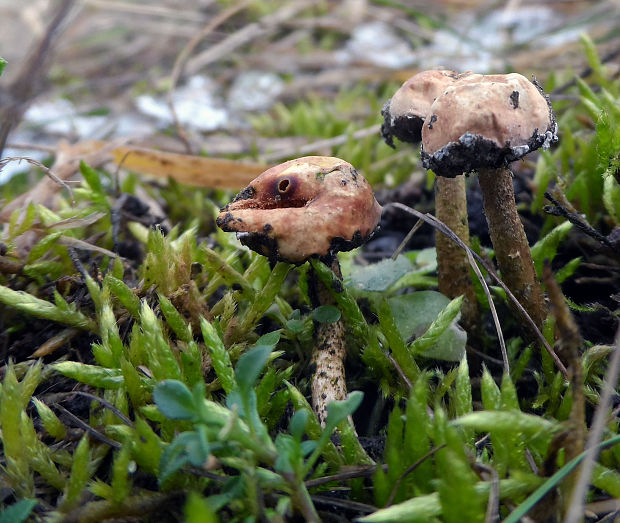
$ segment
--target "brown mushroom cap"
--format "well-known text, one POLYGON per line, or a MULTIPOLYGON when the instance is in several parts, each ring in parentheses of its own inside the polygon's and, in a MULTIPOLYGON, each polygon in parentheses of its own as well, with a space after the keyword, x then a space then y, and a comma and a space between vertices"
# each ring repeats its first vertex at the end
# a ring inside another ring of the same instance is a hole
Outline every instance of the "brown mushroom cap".
POLYGON ((386 103, 381 112, 384 117, 384 122, 381 128, 382 135, 387 144, 393 147, 393 136, 404 142, 415 143, 420 142, 423 123, 435 99, 458 80, 470 74, 469 72, 461 74, 448 70, 427 70, 414 75, 405 82, 386 103))
POLYGON ((505 75, 470 75, 450 86, 432 104, 422 131, 422 159, 424 167, 432 170, 437 174, 450 177, 482 167, 496 168, 507 164, 542 146, 546 148, 557 139, 557 125, 549 101, 540 88, 519 74, 513 73, 505 75))
POLYGON ((235 197, 232 202, 223 208, 215 223, 226 232, 236 232, 241 243, 275 261, 302 263, 312 256, 325 256, 340 251, 351 250, 368 240, 376 228, 381 214, 381 208, 375 199, 371 186, 350 164, 340 159, 331 157, 311 156, 289 161, 271 168, 260 175, 235 197))

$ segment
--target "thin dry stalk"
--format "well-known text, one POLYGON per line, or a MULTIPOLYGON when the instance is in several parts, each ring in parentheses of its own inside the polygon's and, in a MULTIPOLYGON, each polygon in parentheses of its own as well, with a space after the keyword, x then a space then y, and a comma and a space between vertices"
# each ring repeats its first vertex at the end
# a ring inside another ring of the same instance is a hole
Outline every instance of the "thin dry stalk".
POLYGON ((31 54, 25 61, 21 70, 8 89, 11 102, 5 107, 0 115, 0 155, 1 155, 11 129, 19 123, 28 104, 38 93, 43 78, 47 70, 48 59, 63 22, 69 13, 75 0, 64 0, 59 6, 48 27, 31 54))
POLYGON ((372 126, 358 130, 351 134, 342 134, 329 139, 321 140, 305 144, 298 147, 280 149, 270 153, 265 154, 260 157, 261 161, 265 163, 269 163, 288 158, 298 156, 303 156, 326 149, 330 149, 336 146, 344 144, 350 139, 358 140, 370 136, 376 136, 379 132, 381 127, 380 123, 372 126))
POLYGON ((598 406, 595 412, 592 424, 586 445, 587 455, 584 459, 566 516, 564 523, 579 523, 583 519, 585 499, 598 452, 598 445, 602 438, 607 418, 612 396, 614 394, 620 371, 620 327, 616 334, 613 355, 609 363, 598 406))
POLYGON ((504 369, 505 373, 510 374, 510 366, 504 338, 496 308, 493 301, 489 288, 479 268, 471 254, 473 251, 466 249, 468 260, 482 286, 490 308, 491 313, 498 336, 504 369))
POLYGON ((500 499, 499 476, 496 470, 492 466, 477 462, 474 465, 483 479, 488 479, 484 476, 489 476, 488 480, 490 484, 489 495, 485 517, 485 523, 498 523, 500 520, 500 499))
POLYGON ((418 211, 400 203, 395 202, 386 204, 383 208, 392 207, 400 209, 421 219, 444 234, 453 237, 454 241, 460 242, 461 248, 466 249, 477 262, 481 264, 490 275, 506 293, 507 297, 510 301, 523 316, 542 345, 551 356, 556 366, 562 373, 565 378, 569 379, 568 371, 553 349, 549 344, 530 316, 507 286, 499 277, 493 268, 475 252, 468 247, 449 231, 446 226, 429 213, 424 214, 418 211))
MULTIPOLYGON (((583 452, 585 436, 585 398, 583 390, 583 376, 582 365, 579 353, 579 349, 582 343, 582 338, 561 290, 553 275, 550 265, 546 263, 543 269, 543 278, 551 306, 551 311, 555 319, 557 346, 558 353, 565 363, 571 376, 570 387, 573 398, 569 421, 569 430, 565 445, 566 461, 570 461, 583 452)), ((569 494, 573 491, 577 478, 577 471, 569 475, 562 485, 562 490, 569 494)), ((568 495, 565 501, 569 501, 568 495)))
MULTIPOLYGON (((471 249, 461 246, 466 245, 449 227, 437 219, 437 222, 441 224, 445 227, 445 231, 442 236, 461 249, 463 249, 466 254, 468 264, 474 271, 484 290, 491 312, 498 336, 503 365, 505 372, 510 373, 510 367, 505 343, 499 319, 490 291, 486 282, 471 253, 471 249)), ((412 228, 398 247, 392 256, 393 260, 397 258, 413 235, 421 226, 425 221, 419 218, 412 228)), ((410 382, 408 387, 412 388, 410 382)))
POLYGON ((143 16, 154 16, 188 22, 194 22, 200 15, 200 11, 195 11, 181 10, 177 8, 170 8, 163 6, 144 4, 146 5, 126 2, 118 2, 110 0, 82 0, 83 4, 93 7, 104 10, 143 16))
POLYGON ((316 0, 306 0, 286 4, 276 11, 270 14, 266 15, 256 22, 247 25, 236 31, 217 44, 200 53, 187 62, 186 70, 190 74, 195 74, 208 65, 224 57, 230 56, 231 53, 240 47, 256 39, 267 35, 273 32, 279 28, 281 24, 295 17, 301 11, 312 6, 316 5, 316 0))
POLYGON ((224 22, 248 6, 248 2, 242 2, 223 11, 219 14, 205 26, 189 41, 176 58, 170 78, 170 84, 167 95, 167 101, 178 133, 185 145, 188 153, 193 153, 192 148, 186 133, 180 122, 174 105, 173 94, 179 79, 182 73, 183 68, 188 59, 200 42, 215 30, 219 26, 224 22))
POLYGON ((5 157, 0 160, 0 172, 9 162, 21 162, 23 161, 41 169, 52 180, 64 188, 70 193, 72 200, 74 200, 73 192, 71 188, 66 181, 56 176, 52 170, 39 161, 30 157, 20 156, 14 157, 5 157))
MULTIPOLYGON (((93 151, 92 145, 88 143, 78 144, 60 149, 52 170, 59 180, 66 181, 78 172, 81 159, 93 167, 97 167, 109 160, 112 152, 127 140, 117 140, 93 151)), ((7 204, 0 212, 0 223, 7 222, 13 211, 32 202, 51 208, 53 200, 61 186, 55 181, 48 177, 40 180, 33 188, 22 194, 7 204)))

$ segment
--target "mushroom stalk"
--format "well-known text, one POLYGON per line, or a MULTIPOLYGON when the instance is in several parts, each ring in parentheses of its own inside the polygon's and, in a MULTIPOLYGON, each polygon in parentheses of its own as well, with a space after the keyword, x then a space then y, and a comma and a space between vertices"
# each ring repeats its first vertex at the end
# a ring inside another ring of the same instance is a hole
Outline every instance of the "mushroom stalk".
MULTIPOLYGON (((347 391, 346 387, 344 361, 346 355, 345 328, 342 319, 331 323, 315 322, 315 344, 312 351, 311 360, 314 370, 311 379, 311 389, 312 403, 320 423, 324 427, 327 416, 327 405, 333 401, 346 399, 347 391)), ((309 291, 312 306, 317 307, 323 305, 335 305, 336 303, 330 291, 317 275, 311 265, 308 275, 309 291)), ((339 279, 342 279, 340 267, 337 257, 333 256, 331 261, 324 261, 339 279)))
MULTIPOLYGON (((475 331, 479 322, 478 305, 470 273, 470 267, 466 252, 444 235, 436 233, 436 244, 438 268, 438 282, 440 292, 452 299, 461 295, 465 296, 462 309, 462 322, 468 332, 475 331)), ((459 175, 453 178, 436 176, 435 195, 435 209, 436 217, 452 230, 465 244, 469 246, 469 229, 467 211, 465 180, 465 175, 459 175)))
POLYGON ((511 172, 504 167, 538 148, 547 148, 557 140, 557 125, 549 99, 538 85, 515 73, 504 75, 469 75, 456 82, 434 100, 422 130, 422 158, 424 166, 439 174, 450 176, 454 173, 478 171, 485 212, 502 279, 517 298, 539 329, 547 315, 540 284, 537 279, 527 239, 517 212, 511 172))
MULTIPOLYGON (((363 244, 373 233, 380 219, 381 207, 375 199, 370 185, 352 165, 338 158, 313 156, 297 159, 275 166, 261 174, 236 196, 233 201, 222 209, 215 223, 224 231, 235 232, 241 243, 269 258, 272 263, 279 261, 300 264, 317 257, 332 268, 333 272, 341 279, 340 269, 336 255, 338 251, 348 251, 363 244)), ((321 423, 325 424, 328 402, 346 399, 346 386, 344 376, 345 334, 343 323, 339 321, 334 323, 319 323, 316 327, 317 342, 310 357, 317 369, 311 379, 313 404, 321 423)), ((335 304, 330 289, 323 285, 311 267, 309 274, 309 286, 314 306, 335 304)))
POLYGON ((538 280, 526 235, 517 211, 512 180, 512 172, 506 168, 490 169, 478 168, 479 180, 482 192, 484 209, 490 233, 502 279, 534 321, 540 330, 546 315, 546 307, 541 287, 538 280))
MULTIPOLYGON (((422 138, 424 125, 432 130, 434 120, 428 118, 432 104, 445 90, 470 74, 444 70, 429 70, 420 72, 406 81, 385 105, 382 111, 384 122, 382 126, 382 134, 387 144, 393 147, 393 136, 407 143, 418 143, 422 138)), ((452 299, 464 294, 465 298, 462 309, 462 322, 468 332, 472 334, 479 330, 480 322, 477 301, 470 275, 469 263, 465 252, 444 235, 436 234, 439 291, 452 299)), ((435 209, 437 218, 458 235, 465 244, 469 246, 469 237, 465 183, 463 171, 454 169, 448 173, 440 173, 436 171, 435 209)))

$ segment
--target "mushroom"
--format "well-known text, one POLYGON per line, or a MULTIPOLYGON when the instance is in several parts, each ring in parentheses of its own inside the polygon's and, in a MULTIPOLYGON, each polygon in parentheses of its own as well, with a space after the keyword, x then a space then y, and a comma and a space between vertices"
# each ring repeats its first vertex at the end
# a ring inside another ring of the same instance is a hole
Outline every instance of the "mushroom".
MULTIPOLYGON (((428 70, 416 74, 405 82, 385 105, 382 111, 384 122, 381 129, 386 143, 393 147, 393 136, 402 141, 416 144, 421 141, 423 124, 435 99, 456 82, 472 73, 459 74, 453 71, 443 70, 428 70)), ((444 235, 437 233, 436 238, 436 245, 438 268, 438 283, 440 292, 449 297, 465 296, 462 311, 462 322, 470 333, 479 325, 478 305, 470 273, 470 268, 466 252, 444 235)), ((455 171, 448 177, 437 175, 435 183, 435 211, 437 218, 447 225, 465 244, 469 246, 469 230, 467 212, 465 177, 461 171, 455 171)))
POLYGON ((448 88, 433 103, 422 131, 422 160, 425 167, 442 176, 452 176, 457 172, 478 172, 488 226, 502 278, 540 329, 546 316, 546 308, 541 287, 536 275, 528 242, 516 208, 511 172, 506 165, 541 147, 548 148, 557 138, 557 124, 548 98, 538 85, 515 73, 504 75, 469 75, 448 88))
MULTIPOLYGON (((260 175, 223 208, 215 221, 222 230, 236 233, 242 244, 269 258, 271 263, 282 261, 300 265, 312 257, 317 257, 332 269, 338 278, 342 278, 336 253, 353 249, 368 240, 376 229, 382 209, 375 199, 371 186, 349 163, 334 157, 309 156, 289 161, 271 168, 260 175)), ((346 387, 344 371, 345 333, 342 320, 332 323, 316 323, 316 341, 311 360, 315 367, 311 380, 312 402, 320 422, 324 424, 327 414, 327 406, 331 401, 346 399, 346 387)), ((335 304, 330 291, 318 278, 312 268, 308 273, 310 298, 314 307, 335 304)))

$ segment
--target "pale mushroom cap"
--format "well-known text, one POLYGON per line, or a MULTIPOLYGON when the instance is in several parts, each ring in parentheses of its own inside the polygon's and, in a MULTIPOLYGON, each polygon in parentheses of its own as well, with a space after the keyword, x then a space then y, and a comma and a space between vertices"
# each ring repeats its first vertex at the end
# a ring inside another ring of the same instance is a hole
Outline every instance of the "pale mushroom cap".
POLYGON ((310 156, 289 161, 271 168, 260 175, 235 197, 231 203, 223 208, 215 223, 226 232, 237 232, 241 242, 274 261, 301 263, 312 256, 325 256, 341 250, 349 250, 362 244, 372 235, 380 219, 381 208, 375 199, 371 186, 350 164, 340 159, 331 157, 310 156))
POLYGON ((438 175, 453 176, 482 167, 495 168, 520 158, 529 152, 542 146, 547 148, 551 142, 557 140, 556 133, 557 127, 551 107, 547 99, 538 87, 519 74, 513 73, 505 75, 469 75, 448 88, 433 103, 422 130, 423 162, 425 167, 433 169, 438 175))
POLYGON ((382 127, 382 134, 388 145, 393 145, 392 136, 396 136, 400 140, 405 142, 416 143, 421 140, 422 125, 435 99, 439 96, 450 86, 460 79, 470 74, 469 72, 461 74, 448 70, 426 70, 415 75, 405 81, 383 108, 384 123, 382 127))
POLYGON ((392 117, 407 116, 416 116, 425 118, 429 111, 431 106, 435 99, 458 80, 468 75, 469 73, 460 74, 453 71, 445 70, 427 70, 419 73, 408 79, 395 93, 391 99, 389 105, 389 109, 392 117))

